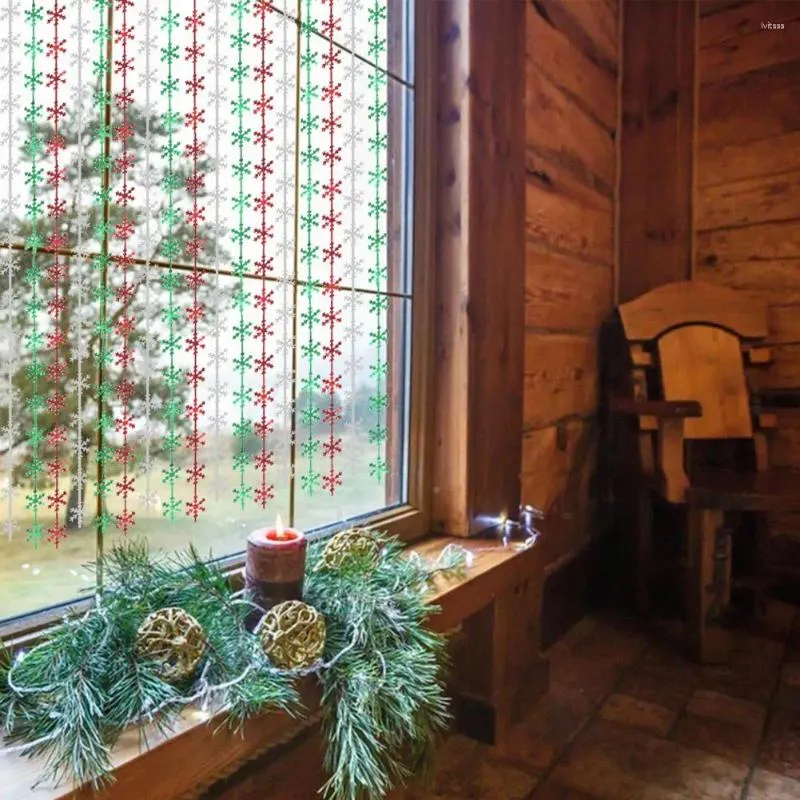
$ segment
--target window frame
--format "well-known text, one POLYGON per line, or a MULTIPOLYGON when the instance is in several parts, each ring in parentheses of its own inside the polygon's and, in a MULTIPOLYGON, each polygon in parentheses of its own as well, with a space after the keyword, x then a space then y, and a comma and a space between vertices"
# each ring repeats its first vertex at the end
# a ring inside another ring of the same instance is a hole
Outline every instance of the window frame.
MULTIPOLYGON (((404 359, 408 365, 407 415, 401 423, 406 443, 403 455, 408 501, 359 519, 360 524, 379 529, 408 543, 429 535, 431 527, 435 352, 435 269, 436 91, 436 12, 429 0, 413 0, 413 22, 406 33, 412 40, 413 79, 401 83, 411 91, 412 109, 411 142, 405 141, 405 147, 411 151, 412 188, 402 203, 399 212, 404 215, 412 211, 410 234, 405 237, 412 264, 412 273, 409 334, 407 339, 410 355, 404 349, 404 359)), ((94 603, 93 595, 65 602, 0 623, 0 641, 13 652, 36 643, 52 628, 67 616, 88 611, 94 603)), ((236 585, 242 581, 246 555, 244 549, 239 553, 213 559, 236 585)), ((343 527, 340 521, 311 533, 311 540, 328 537, 343 527)), ((23 244, 0 244, 0 250, 25 251, 23 244)), ((405 8, 409 0, 386 0, 389 7, 405 8)), ((70 258, 76 255, 69 247, 58 252, 70 258)), ((181 271, 191 267, 177 262, 172 267, 181 271)), ((407 49, 409 45, 403 36, 399 45, 407 49)), ((157 267, 159 259, 151 259, 150 264, 157 267)), ((398 128, 406 123, 401 115, 398 128)), ((403 168, 408 169, 408 161, 404 159, 403 168)))

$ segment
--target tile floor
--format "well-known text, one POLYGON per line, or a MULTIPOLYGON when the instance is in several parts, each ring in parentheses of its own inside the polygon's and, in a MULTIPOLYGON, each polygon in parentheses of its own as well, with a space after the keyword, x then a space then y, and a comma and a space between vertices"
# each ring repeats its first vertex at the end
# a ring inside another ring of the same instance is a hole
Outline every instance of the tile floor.
POLYGON ((515 729, 511 745, 500 751, 454 735, 442 747, 438 770, 429 789, 409 792, 413 800, 709 800, 800 800, 800 614, 791 606, 773 602, 763 620, 735 633, 729 665, 701 667, 681 657, 673 626, 641 633, 632 623, 600 617, 585 618, 551 649, 551 689, 515 729))

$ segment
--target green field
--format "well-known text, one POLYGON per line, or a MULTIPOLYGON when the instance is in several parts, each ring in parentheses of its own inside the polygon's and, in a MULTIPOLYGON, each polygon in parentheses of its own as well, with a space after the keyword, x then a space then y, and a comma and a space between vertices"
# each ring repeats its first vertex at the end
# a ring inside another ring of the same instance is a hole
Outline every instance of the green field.
MULTIPOLYGON (((17 524, 12 538, 0 538, 0 620, 73 599, 93 586, 93 575, 83 566, 95 559, 95 532, 87 513, 87 526, 74 532, 57 548, 44 541, 35 549, 26 539, 25 531, 32 517, 25 509, 24 488, 13 494, 11 514, 17 524)), ((276 498, 263 510, 252 502, 243 510, 233 503, 233 488, 236 478, 227 461, 220 473, 222 479, 216 491, 206 488, 206 514, 196 523, 186 516, 171 522, 165 519, 158 509, 146 509, 135 499, 136 525, 130 537, 145 537, 154 552, 173 552, 194 544, 201 553, 221 557, 244 551, 247 534, 259 527, 273 524, 278 513, 286 523, 289 509, 289 477, 287 468, 271 470, 270 477, 276 488, 276 498)), ((295 527, 307 530, 385 507, 386 503, 384 486, 368 475, 367 464, 371 454, 364 447, 364 457, 345 471, 344 484, 333 496, 319 492, 310 497, 297 491, 295 527)), ((183 500, 190 499, 190 486, 182 481, 176 488, 176 495, 183 500)), ((95 486, 89 482, 86 489, 87 511, 93 509, 95 486)), ((121 510, 120 498, 111 497, 108 509, 112 514, 121 510)), ((158 493, 165 491, 156 478, 151 478, 151 491, 158 493)), ((106 546, 120 539, 122 534, 115 530, 106 539, 106 546)), ((139 476, 136 483, 137 492, 144 492, 146 478, 139 476)), ((8 516, 7 501, 0 502, 0 519, 8 516)), ((305 465, 301 460, 297 466, 301 472, 305 465)), ((40 516, 45 525, 50 520, 40 516)), ((161 475, 158 467, 153 475, 161 475)))

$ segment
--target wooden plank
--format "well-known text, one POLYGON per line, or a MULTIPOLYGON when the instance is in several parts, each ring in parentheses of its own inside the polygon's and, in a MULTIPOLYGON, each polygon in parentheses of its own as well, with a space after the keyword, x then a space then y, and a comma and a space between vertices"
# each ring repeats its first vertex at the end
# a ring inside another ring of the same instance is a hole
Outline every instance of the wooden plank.
POLYGON ((564 508, 580 500, 577 493, 582 473, 587 470, 591 471, 597 442, 597 425, 591 418, 566 420, 560 427, 552 426, 525 432, 523 442, 522 493, 523 502, 548 512, 558 503, 564 508))
POLYGON ((737 228, 700 231, 697 236, 697 266, 752 261, 768 261, 800 258, 800 226, 794 221, 783 221, 766 223, 737 228))
MULTIPOLYGON (((458 34, 449 44, 449 49, 440 49, 437 68, 442 77, 437 90, 437 98, 442 107, 450 109, 449 123, 440 116, 436 144, 438 170, 435 209, 438 234, 436 238, 436 289, 438 296, 448 301, 439 303, 436 312, 436 330, 435 385, 434 424, 437 434, 433 457, 432 523, 435 531, 465 534, 469 525, 462 512, 468 505, 468 454, 469 420, 466 398, 469 393, 470 364, 469 357, 469 329, 463 311, 469 301, 469 238, 463 227, 470 214, 469 175, 470 168, 468 136, 470 97, 467 86, 469 71, 469 43, 465 35, 458 34)), ((438 3, 435 22, 439 41, 450 31, 469 31, 469 8, 465 3, 438 3)))
POLYGON ((528 241, 526 247, 525 312, 525 324, 529 327, 570 332, 593 333, 610 314, 612 307, 612 269, 608 267, 586 263, 572 257, 552 252, 540 243, 528 241))
POLYGON ((619 299, 624 302, 642 294, 661 284, 690 277, 692 261, 692 172, 694 113, 694 4, 667 0, 659 3, 631 3, 626 8, 624 35, 623 125, 621 150, 619 299))
POLYGON ((770 454, 772 464, 777 467, 800 468, 800 419, 796 418, 787 420, 783 415, 779 413, 779 427, 770 434, 770 454))
POLYGON ((571 98, 549 80, 535 64, 533 58, 527 58, 526 63, 526 87, 525 91, 526 137, 528 147, 546 156, 557 159, 567 165, 578 175, 590 175, 596 177, 607 187, 613 187, 615 178, 615 150, 612 134, 576 105, 571 98))
POLYGON ((753 4, 753 0, 700 0, 699 12, 701 18, 724 12, 730 9, 749 5, 753 4))
MULTIPOLYGON (((701 50, 699 56, 699 70, 700 82, 703 87, 741 76, 754 71, 798 60, 798 46, 796 34, 792 34, 791 30, 758 30, 753 33, 706 47, 701 50)), ((800 12, 800 3, 789 3, 794 9, 796 13, 800 12)), ((792 23, 785 23, 791 29, 792 23)), ((761 17, 765 21, 769 18, 761 17)))
MULTIPOLYGON (((88 788, 73 790, 69 785, 31 787, 43 768, 41 759, 27 759, 16 756, 0 758, 0 784, 3 788, 3 800, 142 800, 173 800, 228 775, 247 761, 299 732, 304 726, 283 713, 265 714, 247 721, 241 734, 232 733, 224 726, 214 735, 215 727, 208 724, 209 715, 192 708, 182 713, 173 732, 165 738, 152 731, 148 732, 149 750, 141 753, 138 729, 132 728, 123 734, 112 754, 115 782, 105 791, 97 793, 88 788)), ((301 684, 301 696, 304 706, 312 711, 319 706, 321 692, 313 679, 304 679, 301 684)))
POLYGON ((641 265, 648 262, 649 241, 645 233, 648 217, 647 190, 651 160, 649 130, 650 122, 648 113, 649 91, 648 69, 650 56, 647 37, 635 33, 649 28, 651 3, 627 3, 624 9, 623 38, 623 78, 621 82, 622 122, 620 134, 620 167, 618 215, 619 240, 617 277, 617 300, 628 300, 635 296, 636 287, 630 285, 630 278, 641 265))
MULTIPOLYGON (((696 659, 703 663, 723 663, 727 660, 730 634, 720 624, 720 614, 724 605, 722 595, 729 591, 729 586, 718 586, 716 572, 717 541, 718 531, 725 521, 721 510, 691 509, 688 514, 688 558, 689 562, 687 587, 687 639, 696 659), (718 604, 718 611, 713 612, 712 603, 718 604)), ((730 561, 730 541, 729 536, 726 543, 727 560, 730 561)))
POLYGON ((702 148, 698 150, 697 161, 697 184, 699 188, 750 178, 763 177, 787 172, 800 168, 800 130, 786 134, 722 147, 702 148))
POLYGON ((470 346, 469 455, 470 504, 465 511, 472 514, 471 533, 486 528, 479 520, 500 510, 512 511, 519 506, 521 449, 523 341, 519 334, 524 325, 524 303, 526 180, 521 166, 525 158, 524 80, 525 6, 514 2, 495 5, 473 0, 470 24, 471 91, 473 96, 469 133, 470 173, 470 305, 463 313, 472 330, 470 346), (497 280, 496 265, 503 264, 502 280, 497 280))
POLYGON ((698 192, 696 226, 699 231, 713 229, 800 218, 800 168, 777 175, 749 178, 704 188, 698 192))
POLYGON ((791 304, 800 304, 800 259, 755 260, 742 262, 697 263, 696 279, 716 283, 745 291, 770 304, 784 303, 791 304))
POLYGON ((544 19, 533 4, 527 5, 526 28, 526 53, 528 61, 533 63, 555 86, 574 98, 611 132, 616 128, 616 103, 617 89, 615 77, 606 70, 599 67, 571 42, 568 37, 544 19))
MULTIPOLYGON (((800 310, 796 303, 792 305, 771 306, 769 314, 770 324, 770 342, 780 344, 793 344, 800 343, 800 310)), ((799 273, 795 283, 796 290, 800 293, 800 275, 799 273)), ((797 267, 800 273, 800 263, 797 267)))
POLYGON ((634 342, 645 342, 658 338, 666 331, 682 326, 703 323, 719 326, 735 333, 741 337, 751 339, 764 338, 768 332, 768 326, 766 305, 755 302, 753 298, 725 286, 697 281, 684 281, 665 285, 618 307, 627 340, 634 342))
POLYGON ((586 195, 591 191, 582 186, 564 170, 538 158, 535 172, 528 171, 526 189, 526 232, 529 239, 542 242, 566 253, 608 265, 613 264, 613 209, 611 201, 598 194, 593 193, 591 206, 586 195))
POLYGON ((686 440, 707 439, 752 438, 753 430, 748 390, 743 366, 740 340, 737 335, 721 328, 704 325, 686 325, 669 331, 657 340, 664 399, 670 401, 694 400, 700 402, 703 412, 701 417, 684 419, 679 427, 679 436, 686 440))
POLYGON ((521 444, 524 302, 525 159, 524 66, 525 6, 517 3, 489 4, 473 0, 468 3, 439 3, 440 42, 456 31, 460 33, 450 45, 457 52, 442 51, 442 72, 447 78, 439 83, 439 102, 453 113, 440 115, 440 242, 437 263, 440 300, 437 312, 439 327, 437 358, 437 430, 435 449, 433 518, 437 530, 466 536, 485 529, 487 519, 518 506, 521 444), (503 264, 503 280, 497 280, 496 265, 503 264), (486 457, 501 447, 502 457, 486 457))
POLYGON ((615 74, 617 62, 617 19, 607 4, 588 0, 575 0, 565 3, 560 0, 533 0, 541 13, 578 46, 585 54, 599 65, 615 74))
POLYGON ((800 60, 791 63, 749 74, 741 79, 726 85, 705 86, 699 97, 699 114, 698 147, 703 148, 723 147, 728 145, 763 139, 800 130, 800 60))
MULTIPOLYGON (((699 27, 699 43, 701 48, 760 32, 762 22, 785 22, 800 18, 800 2, 796 0, 760 0, 756 3, 752 2, 726 9, 712 15, 703 17, 699 27)), ((701 17, 705 3, 701 2, 701 17)))
POLYGON ((594 412, 597 404, 598 379, 596 338, 565 334, 543 334, 527 331, 525 337, 524 409, 524 428, 544 427, 571 415, 588 415, 594 412))
POLYGON ((752 379, 755 388, 789 388, 800 387, 800 344, 789 344, 787 345, 776 345, 772 347, 773 359, 768 369, 758 371, 752 379))

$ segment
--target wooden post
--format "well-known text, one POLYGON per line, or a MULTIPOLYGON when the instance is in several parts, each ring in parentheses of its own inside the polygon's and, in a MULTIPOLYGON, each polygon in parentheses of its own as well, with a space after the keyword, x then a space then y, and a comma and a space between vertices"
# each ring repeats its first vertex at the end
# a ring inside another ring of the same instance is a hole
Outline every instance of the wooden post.
POLYGON ((502 748, 508 743, 510 730, 524 712, 547 690, 549 681, 549 662, 541 657, 539 648, 542 592, 543 582, 538 575, 502 592, 488 605, 463 623, 464 642, 458 680, 459 694, 456 701, 458 731, 472 738, 502 748))
POLYGON ((716 509, 702 509, 689 507, 688 512, 688 563, 686 595, 687 643, 694 656, 702 663, 720 663, 728 660, 729 634, 721 625, 721 617, 730 598, 730 534, 724 527, 724 512, 716 509))
POLYGON ((696 14, 696 0, 639 0, 624 3, 622 96, 623 100, 619 234, 619 302, 626 302, 662 284, 691 278, 693 274, 693 216, 696 14))
POLYGON ((525 3, 448 0, 437 3, 439 40, 438 137, 437 311, 435 444, 432 513, 435 529, 463 537, 494 527, 503 515, 515 515, 519 506, 522 438, 525 179, 524 81, 525 77, 525 3))

